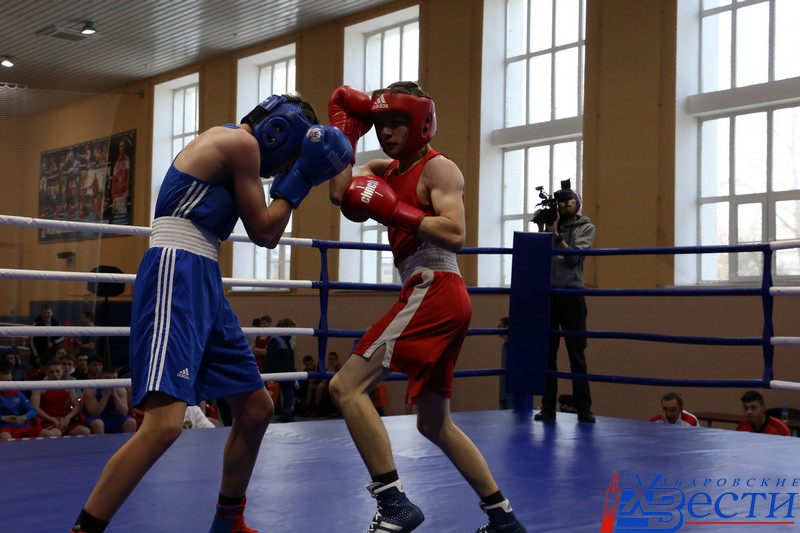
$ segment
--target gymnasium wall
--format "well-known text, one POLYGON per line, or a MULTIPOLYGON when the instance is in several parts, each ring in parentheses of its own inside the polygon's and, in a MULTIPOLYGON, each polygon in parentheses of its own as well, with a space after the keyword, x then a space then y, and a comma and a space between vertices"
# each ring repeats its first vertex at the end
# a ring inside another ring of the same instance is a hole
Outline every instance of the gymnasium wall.
MULTIPOLYGON (((584 119, 584 212, 597 224, 597 247, 671 246, 674 241, 674 152, 676 4, 675 0, 588 0, 587 5, 585 112, 584 119)), ((343 27, 414 4, 400 1, 134 84, 51 111, 23 116, 4 116, 0 128, 1 214, 38 217, 38 169, 40 152, 130 130, 137 130, 137 155, 134 182, 134 225, 149 226, 150 154, 154 85, 194 72, 200 72, 201 128, 238 120, 235 114, 236 62, 240 58, 292 42, 297 44, 297 88, 324 117, 329 93, 341 83, 343 27)), ((483 0, 422 0, 420 5, 420 84, 436 98, 439 132, 433 144, 457 163, 466 178, 467 246, 477 246, 479 180, 498 178, 479 175, 480 98, 502 98, 480 92, 483 0)), ((594 299, 589 299, 589 329, 668 332, 687 335, 718 334, 723 335, 760 334, 761 307, 743 298, 701 300, 689 298, 594 299)), ((680 377, 758 377, 760 353, 754 349, 635 344, 629 341, 590 341, 587 353, 591 372, 631 375, 658 375, 680 377)), ((88 271, 98 265, 113 265, 133 274, 148 243, 146 238, 109 236, 83 241, 39 244, 35 230, 0 227, 0 267, 53 270, 67 269, 58 252, 74 251, 74 271, 88 271)), ((586 282, 589 287, 668 287, 672 282, 673 263, 669 256, 648 256, 640 258, 592 258, 587 261, 586 282)), ((311 291, 228 295, 244 326, 265 312, 276 320, 288 315, 304 328, 317 326, 318 300, 311 291)), ((86 290, 86 284, 0 281, 0 316, 25 316, 32 301, 77 300, 92 308, 97 298, 86 290)), ((594 384, 596 414, 644 419, 657 410, 662 388, 594 384)), ((387 294, 332 293, 330 327, 362 330, 394 300, 387 294)), ((338 239, 339 213, 328 201, 325 186, 315 189, 294 216, 293 236, 338 239)), ((453 406, 455 410, 494 409, 497 404, 497 378, 472 378, 457 382, 453 406)), ((738 411, 740 390, 682 389, 690 410, 738 411)), ((499 366, 500 338, 476 337, 467 340, 458 368, 499 366)), ((496 327, 498 317, 507 314, 507 297, 475 294, 473 327, 496 327)), ((320 267, 318 252, 303 249, 293 252, 292 279, 317 279, 320 267)), ((781 380, 800 376, 800 367, 786 350, 777 352, 781 380)), ((402 384, 391 383, 389 414, 404 413, 402 384)), ((477 280, 475 257, 465 256, 459 260, 468 285, 477 280)), ((791 301, 778 301, 776 316, 795 316, 799 306, 791 301)), ((222 244, 222 274, 231 275, 231 244, 222 244)), ((298 356, 317 352, 314 339, 298 339, 298 356)), ((774 405, 786 396, 792 404, 800 404, 798 395, 768 392, 768 400, 774 405)), ((330 347, 346 355, 351 341, 337 339, 330 347)), ((779 334, 792 335, 790 320, 780 319, 779 334)), ((332 279, 336 279, 336 253, 331 253, 332 279)), ((131 300, 130 286, 118 300, 131 300)), ((564 353, 559 367, 568 368, 564 353)))

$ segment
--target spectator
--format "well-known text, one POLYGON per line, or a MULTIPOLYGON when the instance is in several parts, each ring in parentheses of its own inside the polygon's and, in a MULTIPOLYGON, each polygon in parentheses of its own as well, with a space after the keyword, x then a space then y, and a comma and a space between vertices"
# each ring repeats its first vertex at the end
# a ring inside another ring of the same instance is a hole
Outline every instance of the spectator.
MULTIPOLYGON (((89 334, 77 337, 74 341, 75 345, 79 351, 91 355, 96 354, 97 344, 97 340, 96 336, 89 334)), ((80 321, 82 327, 92 327, 95 325, 93 321, 94 319, 94 314, 90 311, 84 311, 81 315, 80 321)))
MULTIPOLYGON (((146 408, 144 404, 137 405, 133 405, 133 391, 131 387, 125 387, 127 403, 129 407, 128 414, 130 416, 136 421, 137 430, 140 428, 143 422, 146 408)), ((126 371, 124 374, 120 374, 122 378, 131 378, 130 372, 126 371)))
MULTIPOLYGON (((17 438, 32 438, 57 436, 54 432, 42 428, 37 417, 37 411, 24 394, 18 390, 0 390, 0 441, 7 441, 17 438)), ((3 363, 0 367, 0 381, 11 381, 12 369, 3 363)))
POLYGON ((75 369, 72 375, 75 379, 82 380, 88 379, 89 371, 89 356, 87 353, 79 351, 75 357, 75 369))
MULTIPOLYGON (((30 342, 31 352, 39 358, 40 364, 45 364, 48 359, 53 355, 55 351, 64 341, 64 337, 57 334, 52 335, 38 336, 32 337, 30 342)), ((41 314, 35 318, 34 326, 60 326, 59 322, 53 315, 52 308, 48 305, 42 306, 41 314)))
POLYGON ((198 406, 202 411, 208 419, 216 427, 221 427, 222 425, 221 421, 218 418, 218 409, 216 405, 216 400, 207 401, 203 400, 198 403, 198 406))
MULTIPOLYGON (((93 434, 120 433, 134 433, 137 428, 136 421, 128 413, 128 405, 126 389, 122 388, 88 388, 84 389, 84 401, 88 415, 87 422, 93 434)), ((100 372, 99 379, 116 379, 118 375, 116 369, 107 369, 100 372)))
POLYGON ((88 358, 87 379, 100 379, 101 375, 105 366, 103 358, 98 355, 93 355, 88 358))
MULTIPOLYGON (((322 380, 318 385, 315 392, 314 405, 314 416, 340 416, 333 404, 329 392, 329 380, 322 380)), ((338 353, 334 351, 327 353, 326 360, 325 371, 336 373, 341 369, 338 353)))
POLYGON ((196 405, 191 406, 187 406, 184 417, 183 428, 186 429, 204 429, 217 427, 206 415, 203 409, 196 405))
MULTIPOLYGON (((299 382, 298 388, 296 393, 295 410, 296 414, 303 417, 311 415, 311 411, 314 401, 315 392, 321 380, 315 379, 307 379, 299 382)), ((310 373, 317 371, 317 366, 312 355, 307 355, 303 357, 302 364, 303 366, 302 371, 310 373)))
POLYGON ((74 380, 76 379, 73 375, 75 371, 75 358, 72 354, 68 354, 63 357, 60 360, 62 367, 62 377, 58 379, 70 380, 74 380))
MULTIPOLYGON (((552 233, 554 250, 551 271, 551 287, 556 288, 584 289, 583 272, 585 255, 557 255, 558 250, 571 249, 591 249, 595 236, 595 227, 588 217, 578 214, 581 207, 581 196, 571 189, 570 180, 563 180, 561 189, 553 194, 557 204, 554 220, 541 220, 542 209, 534 211, 534 218, 540 231, 552 233)), ((550 311, 550 330, 586 331, 587 310, 583 294, 551 294, 550 311)), ((584 380, 573 380, 573 395, 578 412, 577 418, 579 422, 594 423, 596 419, 591 410, 592 401, 588 382, 584 380)), ((586 337, 566 337, 564 341, 569 357, 571 373, 587 373, 585 354, 586 337)), ((533 419, 541 421, 555 421, 558 381, 555 376, 548 375, 545 395, 542 400, 542 409, 533 419)), ((560 335, 551 335, 549 339, 548 370, 556 371, 560 335)))
MULTIPOLYGON (((76 360, 75 356, 69 354, 61 359, 62 367, 62 380, 76 380, 80 378, 75 378, 76 370, 76 360)), ((82 401, 83 395, 83 389, 79 388, 74 389, 81 407, 81 417, 84 418, 83 405, 82 401)), ((85 379, 84 377, 79 379, 85 379)))
MULTIPOLYGON (((271 336, 263 336, 259 335, 253 340, 252 347, 253 354, 255 355, 258 366, 258 368, 263 369, 265 363, 267 352, 267 346, 271 336)), ((259 326, 263 328, 270 327, 272 326, 272 320, 269 315, 265 315, 260 318, 259 326)))
POLYGON ((26 379, 26 373, 22 366, 22 362, 17 349, 12 347, 5 355, 3 359, 12 371, 12 381, 21 381, 26 379))
POLYGON ((741 431, 776 435, 783 436, 792 436, 792 432, 784 422, 779 419, 770 416, 766 414, 765 403, 763 396, 757 391, 752 390, 744 393, 741 399, 742 404, 746 417, 737 427, 737 431, 741 431))
POLYGON ((37 355, 31 353, 29 360, 29 368, 25 376, 25 380, 30 381, 39 381, 45 378, 44 370, 44 360, 37 355))
MULTIPOLYGON (((499 377, 499 407, 501 410, 506 409, 510 409, 512 406, 512 396, 506 392, 506 375, 504 374, 499 377)), ((507 367, 507 334, 503 333, 498 336, 504 341, 501 347, 501 368, 505 370, 507 367)), ((509 318, 505 316, 500 318, 498 328, 508 329, 509 318)))
POLYGON ((675 392, 668 392, 661 397, 661 412, 648 419, 651 422, 682 426, 699 427, 698 418, 684 409, 684 403, 681 395, 675 392))
POLYGON ((330 351, 326 357, 326 371, 335 373, 339 371, 342 365, 339 357, 338 353, 334 351, 330 351))
POLYGON ((216 408, 216 418, 222 426, 231 426, 233 423, 233 417, 230 406, 224 397, 222 397, 210 400, 216 408))
MULTIPOLYGON (((63 345, 57 348, 54 352, 52 356, 52 357, 57 359, 60 360, 68 354, 67 350, 65 349, 63 345)), ((45 363, 46 365, 49 360, 49 359, 43 362, 45 363)))
MULTIPOLYGON (((267 345, 265 363, 263 369, 264 373, 274 373, 295 372, 295 366, 294 341, 291 335, 277 335, 271 337, 267 345)), ((294 422, 294 381, 279 381, 281 411, 280 422, 294 422)), ((295 327, 295 322, 289 318, 283 318, 275 325, 280 328, 290 328, 295 327)))
MULTIPOLYGON (((251 327, 256 328, 260 327, 261 320, 258 316, 251 321, 251 327)), ((249 345, 252 347, 256 338, 257 338, 257 335, 253 334, 249 335, 246 335, 247 340, 249 345)))
MULTIPOLYGON (((55 436, 70 435, 89 435, 91 430, 82 423, 81 408, 76 392, 71 389, 49 389, 47 390, 34 390, 31 394, 31 402, 42 421, 41 428, 52 431, 55 436)), ((62 362, 55 358, 46 363, 46 380, 57 381, 61 379, 63 374, 62 362)))
POLYGON ((377 411, 380 416, 384 416, 384 408, 388 403, 388 395, 385 384, 381 381, 370 393, 370 398, 377 411))

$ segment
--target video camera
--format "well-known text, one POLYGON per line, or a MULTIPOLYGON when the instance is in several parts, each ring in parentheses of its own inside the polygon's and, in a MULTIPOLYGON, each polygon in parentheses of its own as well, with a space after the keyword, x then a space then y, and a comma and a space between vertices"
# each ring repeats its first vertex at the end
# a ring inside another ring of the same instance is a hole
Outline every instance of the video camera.
POLYGON ((532 220, 534 223, 546 226, 552 225, 556 220, 558 216, 558 202, 567 202, 575 197, 571 188, 571 179, 561 180, 561 189, 556 191, 552 196, 544 191, 544 186, 539 186, 535 188, 538 192, 538 196, 542 201, 536 205, 542 207, 532 220))

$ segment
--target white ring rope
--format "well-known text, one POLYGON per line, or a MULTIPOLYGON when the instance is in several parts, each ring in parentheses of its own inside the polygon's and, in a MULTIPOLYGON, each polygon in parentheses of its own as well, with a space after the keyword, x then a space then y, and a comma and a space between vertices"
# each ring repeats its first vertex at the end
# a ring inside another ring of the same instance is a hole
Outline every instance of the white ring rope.
POLYGON ((796 296, 800 295, 800 287, 771 287, 769 290, 770 295, 775 296, 796 296))
POLYGON ((68 221, 53 220, 37 218, 15 216, 9 215, 0 215, 0 223, 11 226, 80 231, 94 231, 100 233, 104 233, 122 235, 138 235, 149 236, 151 232, 151 228, 134 226, 68 221))
POLYGON ((794 382, 785 381, 777 380, 770 380, 770 389, 779 390, 795 391, 800 392, 800 383, 794 382))
POLYGON ((313 281, 307 280, 275 280, 255 279, 233 278, 223 278, 222 282, 224 286, 228 287, 237 286, 246 286, 270 288, 274 288, 278 289, 285 288, 313 288, 313 281))
MULTIPOLYGON (((92 388, 99 389, 131 387, 131 378, 114 378, 112 379, 70 380, 65 380, 17 381, 0 381, 0 390, 50 390, 79 389, 92 388)), ((272 381, 279 382, 296 381, 297 380, 301 381, 309 379, 308 372, 286 372, 282 373, 269 373, 261 374, 261 377, 264 382, 272 381)))
MULTIPOLYGON (((136 274, 130 274, 53 271, 15 269, 0 269, 0 279, 50 280, 67 281, 79 281, 109 283, 122 283, 131 284, 135 282, 136 274)), ((222 285, 228 287, 240 286, 282 289, 313 288, 313 280, 272 280, 237 278, 223 278, 222 285)))
POLYGON ((796 240, 777 241, 769 243, 771 250, 781 250, 795 248, 800 248, 800 239, 794 239, 796 240))
POLYGON ((776 346, 796 346, 800 345, 800 337, 788 336, 774 336, 770 338, 771 345, 776 346))
MULTIPOLYGON (((39 337, 56 335, 63 336, 98 336, 121 337, 129 336, 131 328, 121 326, 117 327, 113 326, 37 326, 26 325, 22 326, 0 326, 0 337, 39 337)), ((279 336, 314 336, 315 332, 314 328, 296 328, 274 327, 267 328, 253 327, 245 327, 241 329, 246 335, 279 336)))
POLYGON ((0 278, 13 279, 39 280, 79 281, 109 283, 134 283, 136 275, 132 274, 110 273, 93 273, 57 271, 32 270, 20 269, 0 269, 0 278))
MULTIPOLYGON (((7 215, 0 215, 0 223, 11 226, 78 231, 93 231, 104 234, 150 236, 153 228, 147 227, 107 224, 70 221, 65 221, 7 215)), ((281 238, 278 244, 294 246, 309 247, 313 246, 313 240, 305 238, 281 238)), ((252 243, 249 237, 245 234, 231 234, 227 241, 252 243)))

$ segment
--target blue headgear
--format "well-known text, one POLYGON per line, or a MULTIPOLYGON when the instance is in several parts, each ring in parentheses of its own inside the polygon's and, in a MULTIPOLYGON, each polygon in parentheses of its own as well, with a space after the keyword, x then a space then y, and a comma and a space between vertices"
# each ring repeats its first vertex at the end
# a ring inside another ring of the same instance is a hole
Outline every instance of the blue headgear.
POLYGON ((307 131, 314 123, 307 117, 298 104, 289 101, 285 96, 273 95, 262 102, 239 122, 250 125, 260 148, 261 156, 260 176, 265 177, 270 177, 294 155, 298 152, 307 131))

